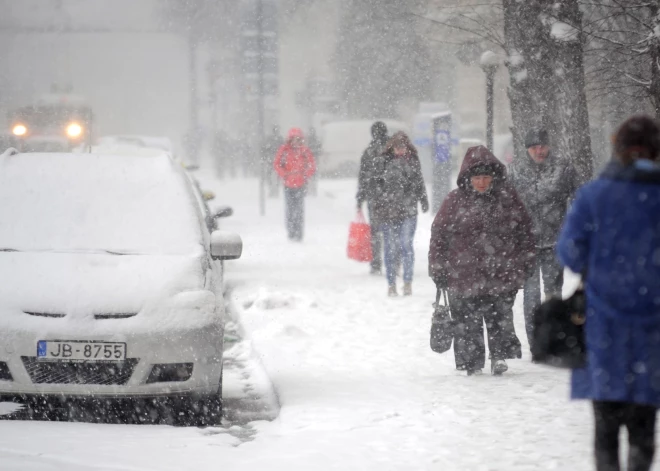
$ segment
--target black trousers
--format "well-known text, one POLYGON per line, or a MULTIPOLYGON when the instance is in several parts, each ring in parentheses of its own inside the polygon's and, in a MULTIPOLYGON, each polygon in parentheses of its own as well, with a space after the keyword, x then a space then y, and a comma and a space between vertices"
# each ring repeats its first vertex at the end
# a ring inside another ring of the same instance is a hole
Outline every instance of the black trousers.
POLYGON ((481 369, 485 366, 484 320, 487 328, 488 347, 491 359, 500 360, 515 358, 521 358, 521 344, 515 333, 512 308, 515 300, 516 291, 497 295, 462 297, 450 294, 449 303, 452 317, 456 325, 456 331, 454 339, 454 349, 456 368, 460 370, 481 369))
POLYGON ((595 424, 595 455, 597 471, 619 471, 619 433, 622 426, 627 427, 629 442, 628 471, 647 471, 651 469, 655 448, 655 435, 656 407, 619 402, 611 402, 593 401, 595 424))
POLYGON ((371 223, 371 238, 372 260, 370 263, 370 266, 373 271, 381 271, 383 263, 383 234, 381 230, 379 225, 375 223, 371 223))
POLYGON ((305 188, 291 188, 285 187, 285 210, 286 224, 288 236, 288 239, 300 241, 303 239, 304 217, 304 208, 305 188))
POLYGON ((541 302, 541 289, 540 284, 542 276, 545 296, 561 295, 563 283, 563 268, 556 257, 554 248, 537 249, 537 257, 536 266, 533 274, 527 280, 524 286, 524 294, 523 305, 526 331, 530 347, 531 349, 533 338, 533 311, 541 302))

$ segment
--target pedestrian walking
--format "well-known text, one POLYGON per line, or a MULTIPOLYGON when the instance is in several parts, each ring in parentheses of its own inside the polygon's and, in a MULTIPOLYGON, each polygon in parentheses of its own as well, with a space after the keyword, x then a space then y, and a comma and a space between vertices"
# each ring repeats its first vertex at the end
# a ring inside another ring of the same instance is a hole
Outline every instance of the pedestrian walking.
POLYGON ((587 366, 572 372, 572 399, 592 399, 595 419, 595 458, 598 471, 619 471, 619 434, 621 426, 627 428, 629 441, 628 470, 641 471, 650 470, 654 456, 656 411, 660 405, 660 128, 656 120, 645 116, 635 116, 622 123, 614 138, 614 157, 598 178, 582 187, 577 193, 559 239, 557 250, 561 262, 574 272, 583 274, 587 302, 585 332, 587 366))
MULTIPOLYGON (((320 156, 322 152, 321 142, 316 132, 315 128, 312 127, 309 131, 307 138, 307 146, 315 157, 316 165, 317 169, 320 168, 319 163, 320 156)), ((309 186, 309 194, 312 196, 317 196, 318 192, 318 188, 319 172, 317 171, 310 181, 309 186)))
POLYGON ((261 156, 264 174, 263 178, 264 178, 268 186, 269 192, 269 197, 277 197, 279 189, 279 176, 274 168, 274 161, 277 153, 283 142, 283 138, 281 137, 279 125, 273 126, 271 134, 267 136, 262 147, 261 156))
POLYGON ((314 156, 304 142, 304 134, 300 128, 293 128, 289 131, 287 141, 279 148, 273 165, 275 170, 284 183, 286 225, 289 240, 302 241, 304 230, 304 201, 307 184, 316 172, 314 156))
POLYGON ((458 187, 446 197, 433 223, 429 253, 429 274, 439 290, 447 290, 452 318, 455 323, 454 351, 457 370, 466 370, 468 375, 480 374, 485 365, 484 320, 486 324, 492 374, 499 375, 508 370, 506 359, 521 358, 521 345, 514 328, 512 307, 518 290, 522 288, 535 263, 535 247, 531 219, 517 193, 507 180, 505 167, 484 145, 467 149, 457 180, 458 187))
POLYGON ((576 172, 570 163, 552 152, 547 131, 543 129, 531 129, 525 137, 526 154, 523 158, 515 159, 510 168, 509 180, 515 188, 526 208, 533 222, 537 255, 537 264, 524 286, 523 306, 527 337, 531 348, 533 340, 533 311, 541 303, 541 277, 546 298, 561 295, 563 283, 563 270, 555 255, 556 242, 569 204, 578 186, 576 172))
POLYGON ((381 121, 377 121, 372 125, 371 130, 372 140, 362 154, 358 176, 357 205, 358 212, 362 211, 362 207, 365 202, 367 203, 369 221, 371 228, 371 237, 372 253, 373 257, 370 266, 370 272, 373 276, 382 274, 382 268, 383 258, 382 256, 383 236, 379 221, 374 210, 374 206, 377 199, 380 195, 376 173, 378 168, 377 163, 386 146, 388 138, 388 131, 386 125, 381 121))
POLYGON ((401 256, 403 267, 403 296, 411 296, 414 264, 414 252, 413 241, 417 225, 418 203, 424 213, 430 208, 417 151, 405 133, 397 132, 388 141, 383 152, 377 159, 375 172, 376 190, 380 196, 373 202, 373 217, 377 220, 384 239, 386 272, 389 296, 397 296, 396 279, 396 264, 397 252, 401 256))
POLYGON ((211 152, 215 162, 216 174, 218 178, 223 179, 227 165, 227 153, 229 149, 228 139, 225 133, 220 130, 216 130, 213 136, 213 139, 211 147, 211 152))

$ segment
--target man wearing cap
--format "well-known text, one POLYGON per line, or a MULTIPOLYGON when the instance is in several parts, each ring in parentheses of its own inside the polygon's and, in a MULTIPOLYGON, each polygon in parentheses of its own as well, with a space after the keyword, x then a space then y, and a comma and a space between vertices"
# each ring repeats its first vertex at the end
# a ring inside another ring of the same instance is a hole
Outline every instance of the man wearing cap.
POLYGON ((371 240, 372 251, 373 257, 370 265, 370 273, 376 275, 382 273, 382 233, 379 222, 374 213, 373 209, 374 203, 379 195, 376 179, 377 167, 377 160, 383 152, 388 139, 388 131, 385 123, 381 121, 376 121, 371 128, 372 141, 363 153, 360 163, 360 168, 358 177, 357 206, 358 212, 362 211, 363 204, 366 200, 368 209, 372 235, 371 240))
POLYGON ((524 286, 524 314, 528 339, 531 347, 533 323, 533 310, 541 302, 540 279, 539 271, 542 276, 545 296, 561 295, 563 280, 563 269, 557 260, 555 254, 555 247, 569 203, 578 187, 578 179, 575 170, 567 159, 560 158, 551 152, 548 132, 544 129, 532 129, 525 135, 525 146, 528 153, 522 158, 516 158, 509 169, 509 178, 523 202, 533 222, 537 256, 536 266, 524 286))

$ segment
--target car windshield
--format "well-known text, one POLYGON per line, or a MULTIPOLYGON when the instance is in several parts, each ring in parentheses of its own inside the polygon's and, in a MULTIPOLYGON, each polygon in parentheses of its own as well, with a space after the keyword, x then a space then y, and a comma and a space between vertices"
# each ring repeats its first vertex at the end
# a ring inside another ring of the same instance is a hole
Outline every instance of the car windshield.
POLYGON ((0 157, 0 198, 4 203, 0 208, 0 250, 87 253, 139 254, 185 254, 197 251, 201 248, 201 231, 193 197, 186 178, 167 157, 152 158, 82 154, 20 154, 0 157))

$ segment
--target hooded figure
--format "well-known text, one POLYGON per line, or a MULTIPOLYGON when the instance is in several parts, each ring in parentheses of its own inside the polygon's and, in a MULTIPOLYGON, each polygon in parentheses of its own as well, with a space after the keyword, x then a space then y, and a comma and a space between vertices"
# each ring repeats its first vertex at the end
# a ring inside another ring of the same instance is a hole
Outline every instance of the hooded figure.
POLYGON ((492 374, 500 374, 508 369, 504 359, 521 357, 521 346, 514 329, 512 308, 516 294, 534 266, 535 252, 532 222, 514 188, 507 182, 505 166, 484 146, 468 148, 458 176, 458 187, 446 197, 433 223, 429 254, 429 273, 438 288, 448 290, 452 317, 458 325, 454 349, 457 369, 467 370, 468 374, 479 373, 484 366, 485 354, 483 323, 485 319, 488 330, 488 338, 492 374))
POLYGON ((306 184, 315 173, 316 169, 314 157, 309 148, 305 146, 303 131, 298 128, 293 128, 289 131, 287 140, 279 149, 273 164, 274 169, 284 182, 286 223, 289 240, 301 241, 303 237, 304 215, 304 200, 306 184))
POLYGON ((377 121, 372 125, 371 130, 372 139, 369 145, 365 150, 361 158, 358 179, 358 190, 356 195, 358 211, 362 211, 362 206, 365 201, 367 202, 370 226, 371 226, 371 240, 373 257, 371 263, 371 274, 382 274, 382 233, 378 219, 374 213, 374 204, 378 196, 378 192, 376 176, 377 160, 384 150, 388 139, 388 131, 386 125, 381 121, 377 121))
POLYGON ((629 448, 628 469, 649 470, 653 461, 656 411, 660 406, 660 127, 656 121, 646 116, 635 116, 623 123, 615 136, 614 147, 615 158, 597 179, 586 184, 578 192, 568 215, 557 245, 557 252, 561 262, 576 273, 582 273, 587 299, 585 331, 587 366, 572 372, 572 398, 593 400, 597 470, 619 469, 619 431, 624 425, 628 430, 629 448))

